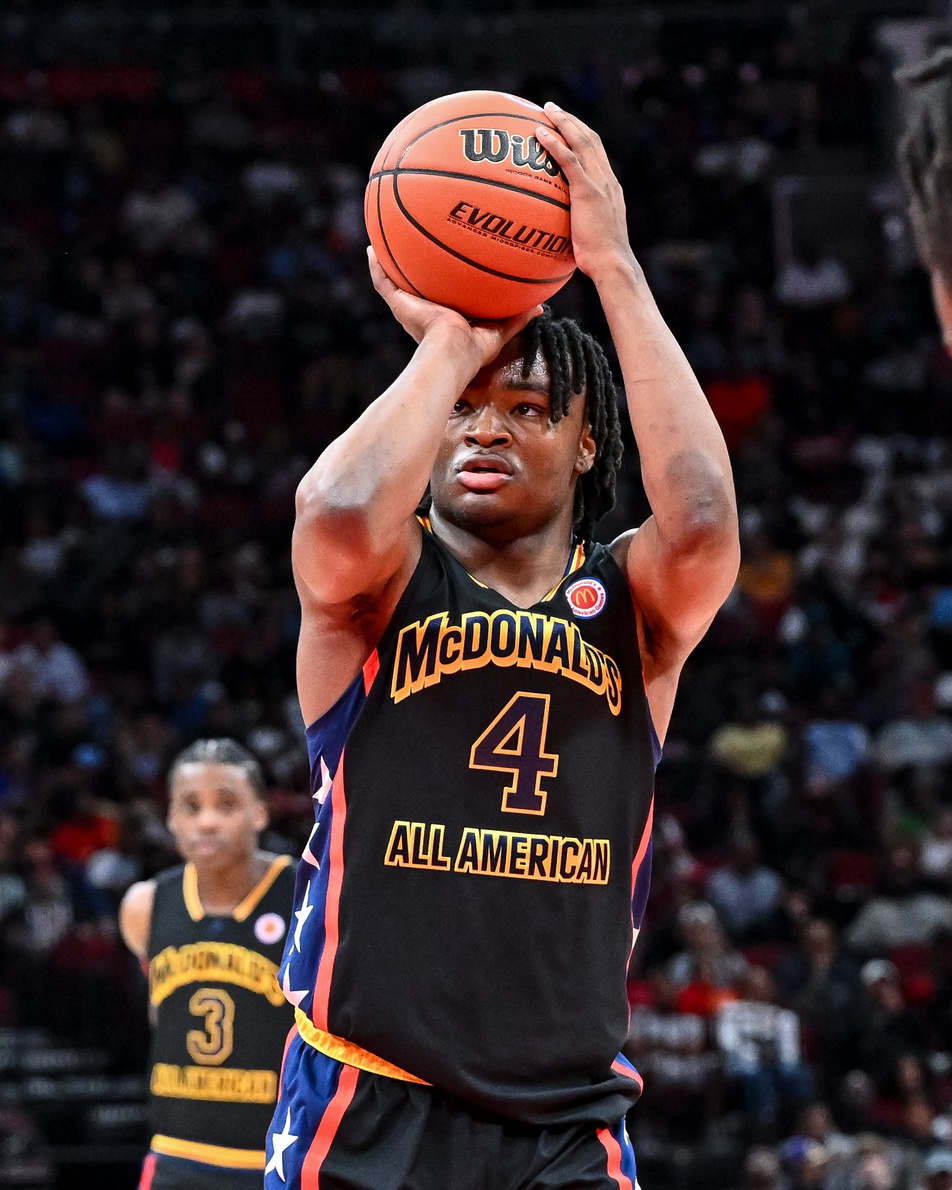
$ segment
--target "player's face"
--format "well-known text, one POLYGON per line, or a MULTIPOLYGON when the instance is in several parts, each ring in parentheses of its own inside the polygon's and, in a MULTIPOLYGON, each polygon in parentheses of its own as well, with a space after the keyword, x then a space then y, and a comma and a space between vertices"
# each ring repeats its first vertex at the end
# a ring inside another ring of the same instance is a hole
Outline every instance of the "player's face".
POLYGON ((548 366, 538 356, 527 377, 523 377, 522 340, 516 339, 489 365, 480 371, 462 394, 450 416, 430 481, 434 508, 450 522, 475 531, 505 526, 517 536, 534 531, 567 510, 570 521, 576 479, 593 466, 595 447, 582 396, 573 397, 568 413, 554 424, 551 419, 548 366))
POLYGON ((258 833, 267 825, 266 807, 252 787, 244 770, 239 766, 214 763, 194 763, 181 766, 174 774, 169 792, 170 796, 167 823, 182 857, 207 871, 219 870, 235 862, 245 861, 256 850, 258 833))

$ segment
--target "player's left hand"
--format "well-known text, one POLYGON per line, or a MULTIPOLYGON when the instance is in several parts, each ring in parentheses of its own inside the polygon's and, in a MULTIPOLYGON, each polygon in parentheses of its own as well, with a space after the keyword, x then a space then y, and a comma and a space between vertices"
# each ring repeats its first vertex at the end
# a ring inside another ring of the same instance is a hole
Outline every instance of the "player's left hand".
POLYGON ((634 259, 628 237, 624 194, 608 160, 601 138, 581 120, 550 102, 545 104, 545 112, 555 126, 556 132, 541 124, 535 130, 540 142, 561 167, 569 184, 571 203, 571 225, 574 255, 578 267, 595 281, 602 270, 622 260, 632 263, 634 259))

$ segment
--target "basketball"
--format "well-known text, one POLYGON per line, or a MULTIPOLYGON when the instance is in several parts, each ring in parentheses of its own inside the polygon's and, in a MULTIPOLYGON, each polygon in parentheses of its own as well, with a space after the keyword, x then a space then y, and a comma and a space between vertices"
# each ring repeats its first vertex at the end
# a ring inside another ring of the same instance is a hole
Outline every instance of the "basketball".
POLYGON ((495 91, 466 91, 442 97, 421 106, 399 123, 386 139, 373 164, 365 196, 365 220, 371 244, 384 271, 398 287, 476 319, 496 320, 516 315, 549 298, 568 281, 575 269, 571 238, 569 187, 557 163, 541 146, 533 131, 538 124, 552 125, 541 107, 518 97, 495 91))

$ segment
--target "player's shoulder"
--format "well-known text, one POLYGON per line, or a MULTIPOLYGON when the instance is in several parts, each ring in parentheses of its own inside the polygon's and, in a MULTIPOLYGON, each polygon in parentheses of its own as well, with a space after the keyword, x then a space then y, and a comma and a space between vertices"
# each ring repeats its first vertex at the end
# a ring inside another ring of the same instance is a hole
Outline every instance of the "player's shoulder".
POLYGON ((156 891, 156 878, 134 883, 123 896, 119 910, 119 927, 124 941, 131 951, 140 957, 144 957, 147 951, 156 891))

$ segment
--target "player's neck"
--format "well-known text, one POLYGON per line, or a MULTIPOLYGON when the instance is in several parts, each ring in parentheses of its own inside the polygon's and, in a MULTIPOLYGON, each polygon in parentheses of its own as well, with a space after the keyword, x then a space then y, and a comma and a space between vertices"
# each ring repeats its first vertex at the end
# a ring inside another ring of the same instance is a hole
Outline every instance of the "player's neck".
POLYGON ((233 912, 263 878, 272 858, 262 851, 257 850, 223 869, 207 869, 195 863, 199 898, 206 916, 226 916, 233 912))
POLYGON ((518 606, 529 607, 543 599, 562 579, 572 548, 571 527, 560 518, 530 534, 512 538, 496 534, 490 530, 476 532, 447 521, 434 512, 430 515, 434 533, 472 577, 490 587, 518 606))

